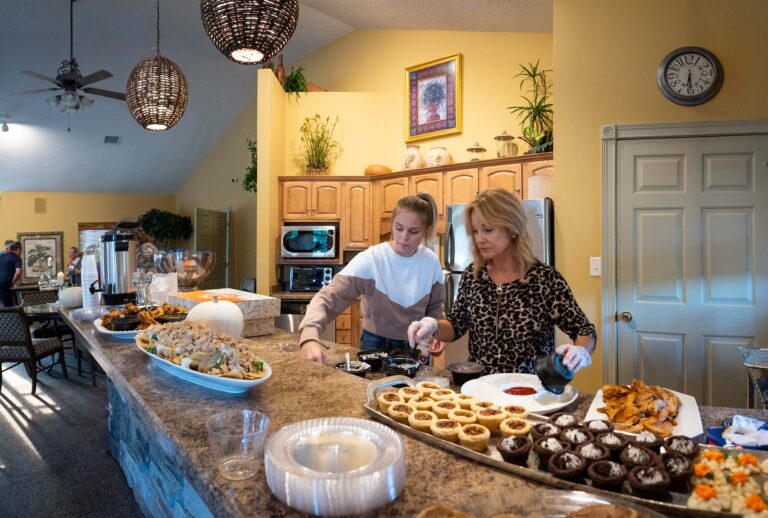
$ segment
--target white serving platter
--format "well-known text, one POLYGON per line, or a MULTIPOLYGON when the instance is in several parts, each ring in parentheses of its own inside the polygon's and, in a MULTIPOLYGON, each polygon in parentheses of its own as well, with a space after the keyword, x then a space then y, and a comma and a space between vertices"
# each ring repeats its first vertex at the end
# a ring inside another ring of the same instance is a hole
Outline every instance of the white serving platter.
POLYGON ((562 395, 556 395, 544 389, 537 375, 514 373, 500 373, 488 375, 466 382, 461 389, 462 393, 471 395, 483 400, 490 401, 500 406, 513 405, 520 405, 530 412, 540 414, 550 414, 568 405, 577 399, 579 392, 571 385, 567 385, 562 395), (535 394, 527 396, 516 396, 507 394, 503 391, 514 386, 526 386, 537 390, 535 394))
MULTIPOLYGON (((677 424, 673 429, 673 435, 682 435, 693 438, 703 434, 703 427, 696 400, 693 396, 670 390, 680 399, 681 405, 678 415, 676 419, 677 424)), ((608 420, 607 415, 596 410, 604 405, 602 388, 597 392, 588 410, 584 420, 608 420)), ((623 433, 631 434, 620 430, 623 433)))
POLYGON ((183 367, 147 351, 137 343, 136 347, 149 357, 152 363, 159 368, 172 375, 189 382, 211 389, 229 393, 241 393, 245 392, 251 388, 268 380, 272 374, 272 370, 268 363, 263 362, 265 374, 262 378, 254 380, 248 380, 229 378, 202 373, 183 367))
POLYGON ((122 331, 113 331, 106 328, 102 326, 102 319, 98 318, 92 322, 99 332, 115 337, 113 338, 128 340, 133 340, 138 333, 142 332, 142 330, 122 331))

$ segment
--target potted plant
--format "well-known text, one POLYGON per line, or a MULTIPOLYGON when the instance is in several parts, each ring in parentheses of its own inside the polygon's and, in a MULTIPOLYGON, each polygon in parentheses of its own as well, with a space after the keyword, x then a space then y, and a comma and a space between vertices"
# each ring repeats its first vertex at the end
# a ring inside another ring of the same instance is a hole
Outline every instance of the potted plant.
POLYGON ((553 151, 553 111, 549 93, 550 86, 548 74, 552 71, 540 69, 539 60, 534 64, 520 65, 520 71, 515 77, 522 78, 520 84, 521 91, 527 84, 530 97, 523 95, 522 97, 526 104, 508 107, 518 118, 521 124, 523 134, 520 138, 530 146, 528 153, 535 153, 553 151))
POLYGON ((298 98, 299 94, 307 91, 307 84, 306 79, 303 73, 305 67, 301 66, 295 69, 291 66, 291 72, 286 76, 284 86, 284 91, 290 93, 296 93, 298 98))
POLYGON ((256 142, 250 139, 246 139, 248 149, 251 156, 251 160, 250 164, 246 169, 246 173, 242 180, 241 185, 244 190, 250 192, 257 192, 257 147, 256 142))
POLYGON ((170 212, 158 209, 151 209, 139 217, 138 222, 146 233, 153 237, 159 245, 161 243, 163 248, 169 248, 170 240, 177 239, 186 239, 190 237, 192 233, 191 217, 178 215, 170 212))
POLYGON ((338 122, 338 117, 332 120, 329 116, 324 119, 318 114, 305 118, 300 130, 302 147, 301 156, 308 175, 321 175, 328 174, 329 165, 339 152, 339 143, 333 139, 333 133, 338 122))

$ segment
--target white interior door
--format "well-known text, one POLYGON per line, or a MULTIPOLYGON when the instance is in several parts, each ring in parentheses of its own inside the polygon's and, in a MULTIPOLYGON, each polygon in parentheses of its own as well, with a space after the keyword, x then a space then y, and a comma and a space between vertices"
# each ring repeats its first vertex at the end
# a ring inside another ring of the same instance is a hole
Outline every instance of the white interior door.
POLYGON ((228 262, 228 216, 227 212, 196 208, 195 215, 195 249, 200 250, 212 250, 216 257, 214 270, 205 281, 200 284, 200 289, 229 287, 227 278, 228 262))
POLYGON ((617 321, 617 382, 628 383, 635 377, 693 395, 702 404, 724 406, 746 406, 746 374, 738 346, 768 345, 768 140, 768 136, 750 136, 620 140, 616 149, 616 314, 631 313, 631 321, 617 321))

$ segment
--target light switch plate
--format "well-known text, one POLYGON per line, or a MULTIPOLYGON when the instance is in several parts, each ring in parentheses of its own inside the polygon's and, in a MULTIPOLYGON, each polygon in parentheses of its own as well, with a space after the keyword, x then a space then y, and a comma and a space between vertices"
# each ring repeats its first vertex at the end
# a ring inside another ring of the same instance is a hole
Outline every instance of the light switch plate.
POLYGON ((589 267, 590 271, 590 276, 596 277, 600 277, 602 274, 602 270, 601 257, 590 257, 590 263, 589 267))

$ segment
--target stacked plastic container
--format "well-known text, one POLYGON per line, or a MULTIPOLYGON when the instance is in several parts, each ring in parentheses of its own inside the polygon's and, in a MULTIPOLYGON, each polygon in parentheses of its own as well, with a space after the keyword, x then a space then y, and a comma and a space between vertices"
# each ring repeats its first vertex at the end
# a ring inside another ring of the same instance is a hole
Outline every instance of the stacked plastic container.
POLYGON ((95 254, 87 251, 82 260, 81 271, 82 292, 83 302, 83 308, 92 308, 100 305, 100 293, 91 293, 90 287, 94 282, 98 280, 98 271, 95 254))

